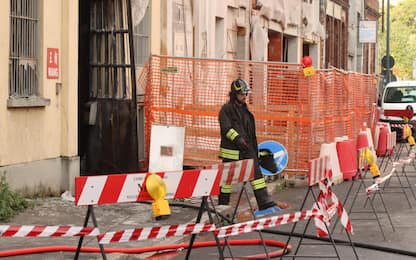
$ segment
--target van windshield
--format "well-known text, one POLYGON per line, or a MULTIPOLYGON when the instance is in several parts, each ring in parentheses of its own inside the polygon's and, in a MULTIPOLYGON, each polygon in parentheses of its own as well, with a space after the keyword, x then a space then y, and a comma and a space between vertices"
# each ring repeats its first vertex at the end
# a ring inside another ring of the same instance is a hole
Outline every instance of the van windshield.
POLYGON ((416 101, 416 86, 407 86, 405 87, 391 87, 386 89, 386 91, 384 99, 384 103, 415 103, 416 101))

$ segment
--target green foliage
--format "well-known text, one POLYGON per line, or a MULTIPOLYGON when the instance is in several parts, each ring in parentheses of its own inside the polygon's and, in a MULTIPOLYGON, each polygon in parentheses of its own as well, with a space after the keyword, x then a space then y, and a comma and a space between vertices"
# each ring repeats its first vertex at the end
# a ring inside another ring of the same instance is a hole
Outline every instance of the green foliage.
MULTIPOLYGON (((398 78, 403 80, 408 79, 413 79, 413 61, 416 60, 416 0, 403 0, 396 6, 391 6, 390 13, 390 18, 391 22, 390 27, 390 55, 394 57, 395 63, 393 70, 395 74, 398 78)), ((379 30, 379 51, 380 65, 381 63, 381 59, 386 53, 386 23, 384 26, 385 29, 383 33, 379 30)))
POLYGON ((18 194, 10 190, 10 188, 6 180, 6 176, 1 176, 0 179, 0 221, 7 221, 9 220, 18 213, 32 205, 24 198, 18 194))

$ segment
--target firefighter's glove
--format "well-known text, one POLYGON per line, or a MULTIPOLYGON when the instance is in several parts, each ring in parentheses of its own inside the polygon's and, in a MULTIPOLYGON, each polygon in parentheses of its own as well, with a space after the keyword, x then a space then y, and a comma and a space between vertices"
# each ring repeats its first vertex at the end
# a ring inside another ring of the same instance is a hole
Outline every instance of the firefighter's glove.
POLYGON ((249 147, 245 139, 239 135, 236 139, 235 142, 240 151, 245 151, 249 150, 249 147))
POLYGON ((244 151, 250 150, 249 149, 249 147, 245 139, 239 135, 235 140, 235 142, 239 150, 244 151))
POLYGON ((260 166, 269 171, 272 173, 276 173, 278 170, 273 154, 270 150, 266 149, 260 149, 259 152, 259 162, 260 166))

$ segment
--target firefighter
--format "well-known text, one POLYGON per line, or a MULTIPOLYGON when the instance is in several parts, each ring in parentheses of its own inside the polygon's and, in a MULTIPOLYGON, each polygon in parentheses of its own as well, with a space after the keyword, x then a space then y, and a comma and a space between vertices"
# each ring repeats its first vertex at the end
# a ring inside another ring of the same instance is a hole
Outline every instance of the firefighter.
MULTIPOLYGON (((259 166, 258 149, 255 126, 255 120, 253 115, 249 110, 246 101, 247 96, 250 90, 250 86, 243 79, 236 79, 231 84, 231 89, 229 93, 229 101, 223 105, 219 113, 219 120, 221 133, 220 156, 224 162, 228 162, 245 159, 254 159, 254 180, 250 181, 252 187, 257 201, 258 209, 255 213, 255 217, 259 217, 279 212, 281 209, 270 197, 267 191, 266 183, 259 166)), ((228 205, 230 200, 232 189, 231 185, 220 186, 219 205, 228 205)))

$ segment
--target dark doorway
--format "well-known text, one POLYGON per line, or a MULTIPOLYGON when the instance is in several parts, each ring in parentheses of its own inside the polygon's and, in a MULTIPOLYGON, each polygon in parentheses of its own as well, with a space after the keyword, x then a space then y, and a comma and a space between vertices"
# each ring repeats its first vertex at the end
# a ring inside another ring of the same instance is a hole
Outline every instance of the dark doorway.
POLYGON ((95 175, 102 174, 134 172, 138 171, 137 108, 136 101, 136 77, 135 72, 130 0, 79 0, 79 41, 78 124, 78 151, 81 158, 81 175, 95 175))

